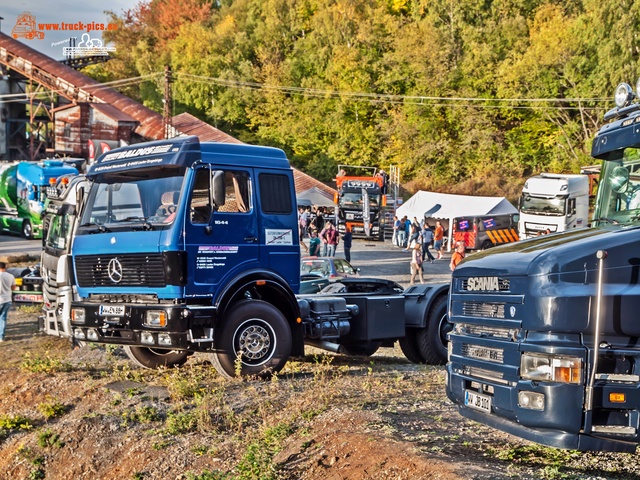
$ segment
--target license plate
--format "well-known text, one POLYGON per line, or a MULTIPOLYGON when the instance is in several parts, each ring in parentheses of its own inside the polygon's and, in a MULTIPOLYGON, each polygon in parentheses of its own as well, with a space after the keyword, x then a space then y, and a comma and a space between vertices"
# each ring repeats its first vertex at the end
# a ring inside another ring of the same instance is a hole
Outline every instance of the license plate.
POLYGON ((99 316, 124 316, 125 312, 125 305, 100 305, 99 310, 99 316))
POLYGON ((465 395, 464 404, 470 407, 487 413, 491 413, 491 402, 492 398, 489 396, 477 393, 469 390, 465 390, 465 395))

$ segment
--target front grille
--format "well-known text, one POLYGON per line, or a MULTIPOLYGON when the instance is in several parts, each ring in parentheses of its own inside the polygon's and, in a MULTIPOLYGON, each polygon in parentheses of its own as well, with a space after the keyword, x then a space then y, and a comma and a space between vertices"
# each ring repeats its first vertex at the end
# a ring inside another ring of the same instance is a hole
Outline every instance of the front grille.
POLYGON ((462 312, 464 316, 482 317, 489 318, 494 318, 505 319, 505 305, 501 303, 478 302, 474 301, 465 301, 462 305, 462 312))
POLYGON ((121 287, 137 286, 150 287, 165 287, 167 283, 165 277, 165 263, 162 253, 148 254, 100 255, 87 255, 75 257, 75 262, 77 281, 80 287, 116 286, 121 287), (109 272, 109 265, 112 260, 121 266, 121 279, 118 272, 109 272))
POLYGON ((486 380, 502 384, 508 384, 508 381, 504 379, 503 373, 474 367, 464 366, 463 369, 463 374, 472 377, 477 378, 482 380, 486 380))
POLYGON ((512 329, 469 324, 459 324, 455 326, 457 332, 455 333, 480 337, 493 338, 513 341, 518 332, 517 329, 513 328, 512 329))
POLYGON ((472 291, 491 291, 496 290, 492 287, 497 284, 497 291, 504 292, 509 292, 511 287, 509 278, 489 277, 472 277, 473 280, 470 285, 470 278, 462 279, 461 286, 463 292, 472 291))
POLYGON ((462 344, 462 355, 466 357, 480 359, 496 363, 504 363, 504 352, 502 349, 485 347, 476 345, 462 344))

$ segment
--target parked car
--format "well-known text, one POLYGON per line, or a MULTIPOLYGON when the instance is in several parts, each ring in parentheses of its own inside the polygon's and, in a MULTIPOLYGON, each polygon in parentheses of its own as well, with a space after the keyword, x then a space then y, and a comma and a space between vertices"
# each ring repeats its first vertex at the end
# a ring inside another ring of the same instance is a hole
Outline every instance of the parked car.
POLYGON ((310 274, 314 274, 331 279, 336 278, 340 278, 359 277, 359 269, 353 267, 350 263, 343 259, 334 257, 303 257, 301 260, 301 275, 310 274))

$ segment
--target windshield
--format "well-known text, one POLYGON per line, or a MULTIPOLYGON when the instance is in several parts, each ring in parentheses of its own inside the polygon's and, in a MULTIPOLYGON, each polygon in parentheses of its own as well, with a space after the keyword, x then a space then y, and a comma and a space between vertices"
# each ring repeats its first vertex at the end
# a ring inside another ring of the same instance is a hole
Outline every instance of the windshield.
POLYGON ((616 157, 603 162, 603 168, 598 189, 598 194, 594 217, 594 223, 603 224, 609 223, 630 225, 639 223, 640 217, 640 150, 636 148, 627 148, 622 151, 611 152, 616 157))
POLYGON ((146 229, 161 228, 172 224, 176 216, 178 200, 184 178, 182 170, 171 169, 170 171, 162 170, 155 172, 147 170, 100 176, 93 183, 82 217, 80 227, 99 227, 101 231, 115 229, 139 229, 141 225, 146 229))
POLYGON ((520 205, 520 211, 523 213, 535 214, 553 216, 561 216, 565 215, 566 198, 561 197, 545 198, 535 197, 525 193, 522 195, 520 205))
MULTIPOLYGON (((340 199, 340 206, 348 208, 356 208, 361 209, 363 204, 363 197, 362 193, 344 193, 340 199)), ((370 207, 378 207, 380 195, 369 195, 369 203, 370 207)))

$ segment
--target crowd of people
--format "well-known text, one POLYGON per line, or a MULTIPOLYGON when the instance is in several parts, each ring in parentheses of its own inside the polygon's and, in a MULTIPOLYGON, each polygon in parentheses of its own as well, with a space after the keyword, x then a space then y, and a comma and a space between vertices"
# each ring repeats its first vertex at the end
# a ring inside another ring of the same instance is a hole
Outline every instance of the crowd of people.
MULTIPOLYGON (((411 270, 410 286, 414 284, 417 276, 421 283, 424 283, 423 264, 428 261, 432 263, 443 258, 443 253, 445 234, 445 230, 440 221, 435 221, 435 228, 432 228, 426 218, 421 221, 414 217, 412 222, 405 216, 401 218, 395 217, 394 218, 392 244, 399 248, 403 248, 405 252, 411 252, 412 256, 410 264, 411 270)), ((451 257, 449 266, 452 272, 464 257, 466 249, 464 242, 457 242, 454 247, 454 251, 451 257)))
MULTIPOLYGON (((411 272, 410 286, 414 284, 417 279, 424 284, 424 263, 444 259, 443 251, 446 231, 440 221, 436 221, 432 228, 426 218, 419 222, 415 216, 412 221, 405 216, 401 218, 394 217, 392 244, 406 252, 411 252, 410 268, 411 272)), ((325 256, 334 257, 341 241, 346 261, 351 261, 352 234, 347 224, 342 236, 323 207, 308 208, 301 206, 298 213, 300 246, 309 256, 325 256), (308 247, 305 241, 308 237, 308 247)), ((466 247, 464 242, 457 242, 454 246, 454 250, 450 258, 449 268, 453 271, 465 255, 466 247)))
POLYGON ((341 236, 332 220, 328 219, 324 207, 308 208, 300 206, 298 214, 300 244, 302 249, 311 256, 325 256, 334 257, 341 239, 343 247, 345 259, 350 262, 350 252, 352 244, 352 234, 348 226, 341 236), (305 242, 305 238, 309 238, 309 247, 305 242))

